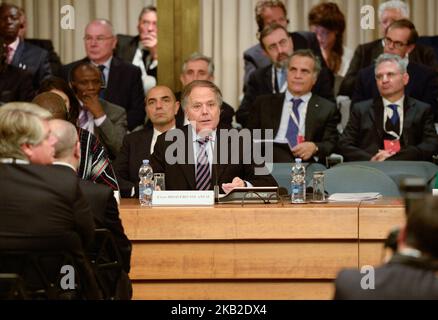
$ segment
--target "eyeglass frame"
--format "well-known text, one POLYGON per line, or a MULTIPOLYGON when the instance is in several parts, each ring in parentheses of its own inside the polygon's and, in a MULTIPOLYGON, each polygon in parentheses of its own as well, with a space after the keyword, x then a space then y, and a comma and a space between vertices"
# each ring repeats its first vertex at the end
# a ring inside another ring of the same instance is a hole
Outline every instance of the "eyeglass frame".
POLYGON ((408 46, 410 45, 409 41, 408 43, 403 43, 399 41, 394 41, 390 38, 388 37, 384 37, 383 39, 385 46, 390 46, 392 43, 395 49, 400 49, 406 46, 408 46))
POLYGON ((90 42, 95 41, 99 43, 103 42, 107 40, 114 39, 114 36, 98 36, 95 38, 88 36, 84 36, 83 39, 86 42, 90 42))

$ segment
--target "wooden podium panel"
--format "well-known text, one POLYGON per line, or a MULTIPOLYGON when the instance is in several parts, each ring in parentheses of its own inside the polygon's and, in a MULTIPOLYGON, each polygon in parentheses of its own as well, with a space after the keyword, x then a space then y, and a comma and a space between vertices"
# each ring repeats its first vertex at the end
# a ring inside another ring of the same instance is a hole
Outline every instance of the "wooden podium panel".
POLYGON ((241 300, 243 296, 246 300, 308 300, 312 299, 325 300, 331 299, 334 294, 334 289, 331 281, 294 281, 284 280, 267 282, 261 281, 254 281, 250 282, 246 281, 192 281, 188 282, 184 281, 172 282, 135 282, 133 299, 143 300, 241 300))
POLYGON ((395 200, 382 200, 371 203, 284 205, 220 205, 212 207, 182 208, 141 208, 136 199, 128 200, 123 199, 120 208, 121 218, 129 239, 133 242, 133 248, 130 277, 133 281, 135 299, 313 299, 330 299, 333 295, 333 282, 338 271, 345 267, 356 268, 364 264, 379 264, 382 244, 392 226, 403 222, 403 203, 395 200))

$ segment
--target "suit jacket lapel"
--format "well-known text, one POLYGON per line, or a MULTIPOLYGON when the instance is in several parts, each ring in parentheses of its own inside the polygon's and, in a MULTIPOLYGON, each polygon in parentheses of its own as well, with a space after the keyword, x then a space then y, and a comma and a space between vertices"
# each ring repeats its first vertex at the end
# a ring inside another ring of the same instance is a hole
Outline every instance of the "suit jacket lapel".
POLYGON ((414 107, 415 105, 415 101, 407 97, 405 97, 404 103, 403 114, 404 112, 403 119, 403 128, 402 135, 401 139, 404 146, 408 146, 408 139, 409 135, 408 132, 412 125, 415 116, 416 110, 414 107))
POLYGON ((270 111, 271 122, 274 134, 274 138, 275 138, 278 132, 280 125, 283 108, 285 97, 285 93, 282 94, 274 97, 271 106, 267 106, 267 107, 270 111))
POLYGON ((320 105, 318 104, 318 100, 313 94, 310 100, 307 107, 305 123, 305 137, 306 141, 312 141, 314 136, 315 129, 317 128, 318 118, 320 105))
POLYGON ((195 176, 196 172, 194 162, 195 164, 193 145, 193 139, 192 128, 190 125, 183 128, 188 131, 185 132, 186 140, 186 144, 185 148, 186 152, 185 159, 185 163, 180 165, 189 187, 193 190, 196 190, 196 185, 195 176))
POLYGON ((373 104, 369 111, 370 118, 376 129, 376 133, 378 134, 379 140, 380 141, 383 139, 384 135, 383 120, 384 112, 384 108, 382 99, 379 95, 379 97, 375 99, 373 104))
POLYGON ((120 73, 118 70, 119 66, 119 62, 115 56, 111 61, 110 68, 108 76, 107 84, 107 88, 105 90, 104 96, 105 100, 111 100, 110 97, 111 92, 119 92, 116 88, 117 84, 123 79, 119 79, 120 73))
POLYGON ((19 64, 24 51, 24 47, 25 45, 23 41, 19 41, 19 43, 13 57, 11 64, 14 66, 19 67, 19 64))

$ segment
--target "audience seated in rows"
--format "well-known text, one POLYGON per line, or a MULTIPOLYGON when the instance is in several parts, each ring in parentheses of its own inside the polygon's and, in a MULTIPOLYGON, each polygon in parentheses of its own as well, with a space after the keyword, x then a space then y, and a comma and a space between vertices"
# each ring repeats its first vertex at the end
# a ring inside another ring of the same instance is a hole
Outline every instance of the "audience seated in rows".
MULTIPOLYGON (((278 0, 259 0, 256 5, 255 10, 255 16, 258 29, 258 37, 265 27, 274 23, 279 24, 286 29, 289 22, 287 18, 287 11, 283 2, 278 0)), ((252 72, 256 71, 257 69, 269 66, 271 62, 269 58, 265 53, 262 45, 259 43, 245 50, 244 55, 244 61, 245 70, 244 79, 244 92, 247 83, 252 72)), ((322 59, 322 57, 318 42, 315 34, 310 32, 293 32, 288 34, 292 39, 295 50, 304 49, 310 49, 322 59)), ((323 64, 325 66, 324 61, 323 64)))
POLYGON ((336 127, 341 117, 334 103, 311 92, 313 87, 317 81, 321 66, 319 59, 309 50, 299 50, 294 52, 288 60, 287 87, 286 93, 279 95, 265 95, 257 98, 251 110, 251 116, 248 122, 248 128, 252 129, 273 130, 274 145, 273 150, 273 162, 293 162, 295 158, 300 158, 307 162, 320 162, 325 164, 326 159, 332 152, 337 144, 338 134, 336 127))
POLYGON ((158 44, 157 33, 158 35, 157 22, 157 9, 153 6, 148 6, 143 8, 139 16, 137 27, 138 35, 134 37, 127 35, 117 34, 117 45, 115 51, 115 55, 125 61, 141 68, 143 88, 146 95, 148 90, 157 84, 158 58, 158 52, 157 48, 158 44))
MULTIPOLYGON (((408 58, 410 54, 416 46, 415 44, 418 38, 418 34, 413 24, 409 20, 401 19, 392 23, 386 30, 384 41, 384 53, 395 54, 406 60, 408 64, 407 71, 409 75, 409 81, 405 88, 406 95, 431 105, 433 111, 435 116, 435 122, 438 122, 438 73, 434 70, 424 65, 409 61, 408 58)), ((373 65, 359 71, 354 93, 352 99, 352 103, 379 97, 379 92, 376 84, 375 77, 374 66, 373 65)))
MULTIPOLYGON (((87 130, 74 126, 76 127, 81 149, 80 165, 77 171, 79 177, 83 180, 87 180, 106 185, 115 191, 119 189, 117 180, 111 163, 104 148, 97 138, 87 130)), ((69 101, 69 97, 65 94, 63 90, 70 92, 64 81, 59 78, 49 78, 44 81, 42 88, 44 92, 37 96, 33 102, 41 107, 50 111, 54 119, 68 120, 72 120, 70 111, 74 108, 69 101)), ((75 125, 76 121, 71 122, 75 125)))
MULTIPOLYGON (((250 110, 256 98, 263 95, 284 93, 287 88, 287 67, 288 59, 292 53, 302 47, 296 43, 294 37, 290 37, 286 29, 279 24, 272 24, 265 27, 260 36, 260 43, 272 62, 270 65, 259 69, 252 73, 246 86, 242 102, 236 114, 237 120, 243 127, 247 127, 247 122, 251 115, 250 110)), ((321 68, 316 84, 313 87, 312 92, 330 100, 334 100, 333 89, 334 81, 333 74, 326 68, 321 68)))
POLYGON ((368 161, 407 160, 431 161, 433 156, 438 152, 438 137, 434 125, 434 118, 431 106, 405 95, 405 88, 410 80, 405 59, 401 59, 398 55, 383 54, 376 60, 375 75, 380 96, 374 99, 361 102, 353 105, 348 123, 339 141, 339 151, 344 157, 344 161, 368 161))
MULTIPOLYGON (((339 94, 342 95, 351 97, 353 93, 358 73, 362 69, 371 66, 379 55, 383 53, 384 45, 384 40, 381 38, 371 42, 359 45, 356 49, 349 68, 340 88, 339 94)), ((397 20, 403 19, 409 19, 409 7, 405 2, 398 0, 385 1, 379 6, 378 15, 381 28, 381 33, 383 37, 386 33, 387 29, 390 24, 397 20)), ((417 45, 409 55, 409 61, 428 66, 433 68, 438 71, 438 60, 432 48, 422 45, 417 45)))
POLYGON ((73 68, 80 63, 89 62, 101 69, 104 81, 100 95, 102 99, 122 107, 127 111, 128 130, 132 131, 138 126, 143 125, 145 120, 145 114, 143 105, 144 97, 144 92, 141 77, 141 72, 139 68, 116 57, 113 57, 113 51, 117 43, 117 39, 114 33, 112 24, 108 20, 98 19, 91 22, 86 26, 84 37, 84 43, 87 56, 86 58, 74 62, 63 67, 62 74, 63 78, 70 82, 73 68))

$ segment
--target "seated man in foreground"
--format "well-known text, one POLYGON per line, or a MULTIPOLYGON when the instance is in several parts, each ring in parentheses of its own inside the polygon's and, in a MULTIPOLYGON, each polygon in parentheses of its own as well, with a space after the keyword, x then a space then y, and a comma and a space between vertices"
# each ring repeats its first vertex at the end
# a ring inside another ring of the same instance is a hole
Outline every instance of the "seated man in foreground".
POLYGON ((220 115, 220 107, 222 103, 222 94, 218 87, 208 81, 196 80, 185 87, 181 98, 182 105, 190 124, 180 129, 171 130, 158 137, 151 159, 151 164, 155 172, 166 173, 166 190, 212 190, 216 184, 226 193, 237 187, 254 186, 277 186, 275 180, 261 168, 255 166, 251 158, 245 157, 249 154, 243 151, 244 147, 242 140, 238 138, 237 142, 232 139, 220 140, 227 133, 239 135, 237 130, 229 130, 218 127, 220 115))
POLYGON ((406 63, 397 55, 383 54, 377 59, 375 72, 378 89, 380 94, 378 98, 358 103, 353 105, 348 123, 339 141, 339 150, 345 161, 370 161, 405 160, 432 161, 432 156, 438 152, 438 138, 434 125, 434 117, 431 106, 405 95, 405 87, 409 80, 406 63))
POLYGON ((407 222, 398 237, 398 247, 397 252, 388 263, 376 268, 373 273, 369 272, 367 276, 358 270, 344 270, 339 273, 335 283, 336 289, 334 298, 338 300, 358 300, 362 299, 379 300, 434 299, 438 299, 438 278, 435 271, 438 263, 438 217, 437 213, 438 207, 438 199, 428 195, 426 198, 411 200, 411 205, 407 215, 407 222), (368 285, 365 289, 362 284, 368 285), (373 283, 373 288, 369 287, 373 283))

